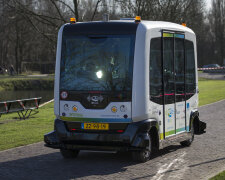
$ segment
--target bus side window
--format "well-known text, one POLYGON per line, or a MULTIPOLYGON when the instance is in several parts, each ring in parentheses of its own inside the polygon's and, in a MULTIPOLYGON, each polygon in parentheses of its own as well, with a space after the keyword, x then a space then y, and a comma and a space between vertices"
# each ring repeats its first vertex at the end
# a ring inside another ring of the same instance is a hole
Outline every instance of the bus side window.
POLYGON ((185 43, 185 47, 186 65, 185 71, 186 81, 186 100, 187 100, 192 97, 195 93, 196 85, 196 80, 195 67, 195 63, 194 46, 192 41, 186 40, 185 43))
POLYGON ((157 37, 159 38, 153 38, 151 39, 150 48, 150 72, 149 77, 150 89, 150 100, 158 104, 163 104, 162 87, 162 71, 161 52, 161 37, 157 37))

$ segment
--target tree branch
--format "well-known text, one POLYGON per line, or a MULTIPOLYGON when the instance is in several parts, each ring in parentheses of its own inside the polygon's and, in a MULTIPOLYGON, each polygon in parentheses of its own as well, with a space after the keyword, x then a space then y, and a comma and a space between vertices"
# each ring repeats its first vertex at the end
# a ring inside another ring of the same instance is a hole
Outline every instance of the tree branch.
POLYGON ((65 23, 67 22, 64 18, 59 9, 55 1, 54 0, 50 0, 55 7, 62 21, 65 23))
POLYGON ((91 21, 93 21, 95 15, 98 7, 98 4, 103 0, 98 0, 96 4, 94 12, 92 16, 91 21))
POLYGON ((69 8, 72 13, 75 14, 75 11, 67 4, 63 1, 59 0, 56 0, 66 6, 68 8, 69 8))
MULTIPOLYGON (((50 36, 46 34, 38 29, 37 25, 36 27, 35 25, 31 19, 30 18, 30 17, 25 14, 23 16, 25 17, 35 30, 46 38, 53 43, 55 43, 57 42, 52 39, 48 37, 50 36)), ((53 34, 52 35, 53 37, 53 34)))

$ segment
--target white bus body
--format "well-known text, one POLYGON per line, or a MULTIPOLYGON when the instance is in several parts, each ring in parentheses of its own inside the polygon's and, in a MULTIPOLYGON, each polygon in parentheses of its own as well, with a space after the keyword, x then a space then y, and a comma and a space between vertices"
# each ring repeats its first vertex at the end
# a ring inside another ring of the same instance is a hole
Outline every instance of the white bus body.
POLYGON ((101 150, 124 151, 132 151, 134 159, 144 162, 149 159, 153 151, 176 142, 181 142, 181 145, 189 146, 193 140, 194 133, 202 134, 207 125, 199 120, 198 105, 198 85, 196 40, 195 33, 190 29, 181 25, 167 22, 147 21, 137 22, 120 20, 105 22, 93 22, 66 24, 61 27, 58 34, 54 96, 54 109, 56 117, 54 131, 45 135, 46 146, 60 149, 63 157, 76 157, 80 150, 101 150))

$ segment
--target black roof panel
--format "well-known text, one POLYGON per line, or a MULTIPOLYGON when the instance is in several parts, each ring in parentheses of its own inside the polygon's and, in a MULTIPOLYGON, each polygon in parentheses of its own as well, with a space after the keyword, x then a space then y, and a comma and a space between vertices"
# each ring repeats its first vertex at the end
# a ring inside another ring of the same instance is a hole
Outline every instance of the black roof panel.
POLYGON ((138 24, 137 24, 133 22, 86 22, 82 23, 70 24, 65 25, 63 32, 64 35, 83 35, 88 34, 99 35, 122 34, 136 34, 136 31, 138 24))

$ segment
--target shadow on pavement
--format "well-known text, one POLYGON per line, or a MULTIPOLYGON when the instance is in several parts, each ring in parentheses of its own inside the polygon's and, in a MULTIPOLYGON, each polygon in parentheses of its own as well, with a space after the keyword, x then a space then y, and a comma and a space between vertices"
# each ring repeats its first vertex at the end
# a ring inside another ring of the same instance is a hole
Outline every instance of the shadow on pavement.
MULTIPOLYGON (((7 162, 0 163, 0 179, 64 179, 83 178, 87 178, 91 176, 95 176, 108 175, 123 172, 127 170, 128 166, 134 165, 138 163, 133 162, 130 153, 125 152, 123 153, 93 152, 81 151, 78 157, 79 158, 67 160, 63 159, 60 153, 54 153, 16 160, 7 162)), ((157 155, 154 155, 153 160, 159 156, 173 152, 181 148, 181 146, 170 146, 158 152, 157 155)), ((153 174, 149 176, 155 176, 153 174)))
POLYGON ((126 171, 126 166, 129 166, 133 164, 129 155, 124 156, 121 154, 97 152, 81 152, 77 159, 66 160, 62 158, 60 153, 54 153, 27 158, 6 162, 0 163, 0 179, 59 179, 86 178, 90 176, 97 175, 106 175, 126 171))
POLYGON ((154 154, 152 158, 155 158, 159 156, 163 156, 163 155, 171 153, 183 148, 186 148, 180 145, 172 145, 170 146, 169 146, 159 150, 158 152, 154 154))

